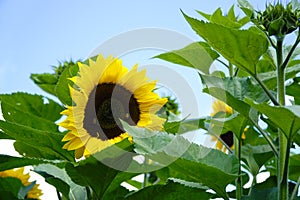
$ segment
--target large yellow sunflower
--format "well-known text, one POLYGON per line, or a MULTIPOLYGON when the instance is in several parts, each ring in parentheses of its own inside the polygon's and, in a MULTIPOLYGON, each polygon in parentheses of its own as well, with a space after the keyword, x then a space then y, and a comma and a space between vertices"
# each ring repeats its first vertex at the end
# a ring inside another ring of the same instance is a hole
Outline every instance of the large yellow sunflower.
POLYGON ((136 64, 130 71, 122 65, 122 61, 116 58, 111 57, 105 58, 99 54, 95 61, 90 59, 88 64, 78 63, 79 69, 78 76, 71 78, 74 86, 70 88, 71 95, 74 105, 69 107, 61 113, 68 117, 62 122, 58 124, 69 131, 62 140, 68 142, 62 147, 69 150, 75 150, 75 157, 79 158, 83 156, 89 156, 130 136, 123 130, 120 119, 127 122, 128 124, 155 130, 160 130, 165 120, 154 114, 167 102, 167 98, 160 98, 159 95, 153 92, 156 86, 156 81, 149 81, 145 70, 138 71, 136 64))
MULTIPOLYGON (((231 131, 227 131, 227 132, 220 135, 218 139, 214 136, 212 136, 211 140, 213 141, 217 141, 216 144, 216 148, 224 152, 224 153, 227 152, 227 149, 224 143, 231 149, 235 148, 234 147, 234 133, 231 131)), ((212 106, 213 110, 210 115, 210 116, 214 117, 219 115, 223 115, 224 116, 233 114, 233 112, 232 108, 222 101, 218 100, 215 100, 212 106)), ((245 137, 245 133, 247 130, 247 128, 245 128, 241 138, 243 139, 247 138, 245 137)))
MULTIPOLYGON (((24 186, 28 186, 33 182, 29 182, 30 175, 28 174, 30 173, 24 174, 24 166, 23 168, 13 169, 0 172, 0 177, 4 177, 3 178, 7 177, 11 177, 19 179, 24 186)), ((42 192, 38 187, 39 187, 39 184, 35 184, 31 190, 29 190, 26 196, 26 198, 33 199, 40 199, 40 197, 43 193, 42 192)))

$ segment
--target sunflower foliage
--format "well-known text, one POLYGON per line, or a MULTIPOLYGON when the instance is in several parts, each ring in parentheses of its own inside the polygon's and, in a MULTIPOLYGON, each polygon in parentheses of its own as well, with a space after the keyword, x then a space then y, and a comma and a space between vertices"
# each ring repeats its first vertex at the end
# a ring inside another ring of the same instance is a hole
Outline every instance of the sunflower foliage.
POLYGON ((23 174, 23 166, 33 166, 33 172, 44 178, 46 182, 56 188, 58 199, 121 199, 209 199, 215 198, 230 199, 300 199, 297 195, 300 182, 300 97, 299 23, 299 2, 294 0, 284 5, 280 2, 272 4, 268 2, 264 11, 256 11, 250 3, 245 0, 239 0, 237 9, 233 5, 225 15, 220 8, 211 14, 197 11, 195 18, 182 11, 183 18, 199 36, 199 40, 182 48, 161 54, 154 57, 179 65, 194 68, 202 83, 203 91, 215 98, 210 116, 192 119, 188 118, 180 119, 180 106, 172 96, 161 98, 156 92, 155 81, 148 80, 144 70, 139 71, 135 65, 130 71, 123 66, 119 59, 111 57, 105 58, 101 55, 82 61, 67 61, 54 68, 54 73, 32 74, 31 78, 36 85, 49 95, 45 96, 20 92, 9 94, 0 94, 1 107, 3 118, 0 122, 0 140, 14 140, 14 148, 20 155, 16 157, 8 155, 0 155, 0 199, 41 199, 37 183, 28 181, 28 174, 23 174), (186 134, 191 132, 199 134, 206 133, 216 144, 213 148, 193 143, 186 134), (264 180, 259 180, 260 175, 266 172, 271 175, 264 180), (219 66, 223 70, 212 70, 212 65, 219 66), (22 172, 18 175, 12 175, 16 172, 22 172), (235 14, 238 8, 240 15, 235 14), (292 39, 285 39, 287 35, 292 39))

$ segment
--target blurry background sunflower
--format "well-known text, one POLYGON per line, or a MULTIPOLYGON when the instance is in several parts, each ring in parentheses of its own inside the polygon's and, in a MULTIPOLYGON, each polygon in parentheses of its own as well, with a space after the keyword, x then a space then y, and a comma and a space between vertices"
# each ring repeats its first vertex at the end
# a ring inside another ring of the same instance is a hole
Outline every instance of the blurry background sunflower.
MULTIPOLYGON (((219 138, 216 138, 218 137, 212 135, 211 141, 216 141, 215 147, 220 150, 224 152, 224 153, 227 152, 228 148, 233 149, 234 147, 234 133, 230 130, 226 132, 219 135, 219 138), (227 144, 227 148, 226 146, 227 144)), ((232 114, 233 114, 233 112, 232 108, 225 103, 219 100, 215 100, 212 106, 213 110, 210 115, 212 117, 218 117, 223 118, 227 117, 232 114)), ((245 127, 244 132, 241 137, 243 139, 245 139, 245 132, 248 130, 245 127)), ((213 123, 212 126, 214 125, 213 123)))
MULTIPOLYGON (((0 172, 0 177, 4 178, 11 177, 11 178, 15 178, 21 181, 22 185, 29 188, 30 189, 27 193, 25 197, 25 198, 32 199, 40 199, 40 197, 43 193, 42 192, 39 188, 39 184, 35 184, 34 182, 30 182, 29 180, 30 176, 29 173, 24 174, 24 166, 23 168, 13 169, 8 170, 0 172)), ((20 190, 22 189, 21 187, 20 190)))
POLYGON ((122 65, 122 61, 116 58, 111 57, 105 58, 100 54, 95 61, 90 59, 87 64, 79 63, 79 74, 71 79, 75 87, 69 87, 74 105, 69 107, 61 113, 68 117, 58 125, 70 130, 62 140, 67 142, 63 148, 70 150, 75 150, 75 157, 79 158, 83 156, 88 156, 121 141, 129 136, 123 129, 121 123, 121 119, 131 125, 135 125, 155 130, 161 130, 165 119, 158 117, 155 113, 167 102, 167 98, 160 98, 159 95, 153 92, 156 86, 156 81, 150 81, 146 74, 146 70, 137 71, 137 64, 130 71, 122 65))

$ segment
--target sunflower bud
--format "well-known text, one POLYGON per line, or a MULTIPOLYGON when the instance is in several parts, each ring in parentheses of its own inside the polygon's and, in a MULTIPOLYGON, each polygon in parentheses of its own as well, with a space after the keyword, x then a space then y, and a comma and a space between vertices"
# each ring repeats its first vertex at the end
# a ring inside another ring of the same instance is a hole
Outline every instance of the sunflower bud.
POLYGON ((251 20, 264 31, 266 31, 270 37, 273 35, 277 37, 282 37, 294 31, 299 27, 300 27, 300 12, 299 8, 293 8, 292 3, 287 4, 285 8, 281 3, 277 3, 276 5, 272 5, 270 4, 266 7, 265 11, 258 11, 256 16, 253 16, 251 20))

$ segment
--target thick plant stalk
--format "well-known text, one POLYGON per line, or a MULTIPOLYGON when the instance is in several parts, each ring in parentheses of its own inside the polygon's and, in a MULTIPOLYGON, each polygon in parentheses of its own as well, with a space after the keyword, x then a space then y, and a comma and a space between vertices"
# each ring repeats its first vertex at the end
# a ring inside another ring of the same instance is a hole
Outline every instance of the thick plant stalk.
MULTIPOLYGON (((278 128, 279 146, 279 156, 277 166, 277 171, 278 193, 278 199, 280 200, 284 200, 288 199, 288 171, 289 149, 288 140, 285 136, 283 132, 279 129, 278 128)), ((283 38, 278 37, 277 40, 277 46, 276 50, 277 60, 277 100, 281 106, 285 106, 285 70, 283 66, 282 68, 282 54, 283 42, 283 38)))
POLYGON ((238 177, 236 180, 236 199, 239 200, 241 199, 243 194, 243 190, 241 174, 242 170, 241 172, 241 139, 240 139, 235 136, 234 135, 235 154, 238 159, 239 162, 238 177))

